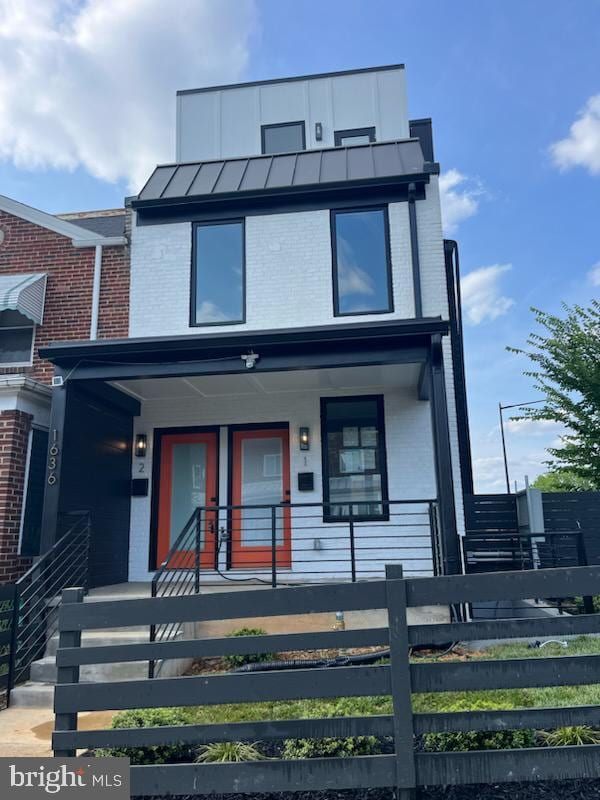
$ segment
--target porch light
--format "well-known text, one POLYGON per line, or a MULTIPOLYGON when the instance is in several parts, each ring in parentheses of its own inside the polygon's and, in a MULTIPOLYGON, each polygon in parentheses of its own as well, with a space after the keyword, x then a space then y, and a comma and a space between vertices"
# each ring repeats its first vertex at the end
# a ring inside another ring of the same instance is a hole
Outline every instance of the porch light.
POLYGON ((141 458, 146 456, 147 448, 147 434, 137 434, 135 441, 135 456, 141 458))
POLYGON ((300 450, 305 451, 310 450, 310 431, 308 427, 299 427, 299 444, 300 450))

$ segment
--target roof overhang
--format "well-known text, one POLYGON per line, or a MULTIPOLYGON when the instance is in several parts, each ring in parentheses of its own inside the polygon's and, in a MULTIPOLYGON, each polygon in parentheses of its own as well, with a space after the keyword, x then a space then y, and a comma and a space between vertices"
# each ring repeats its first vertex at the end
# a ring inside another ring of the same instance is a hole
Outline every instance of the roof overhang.
POLYGON ((127 244, 127 239, 121 236, 113 237, 103 237, 92 231, 87 230, 79 226, 0 194, 0 210, 39 226, 70 239, 74 247, 114 246, 127 244))
POLYGON ((433 337, 447 335, 449 323, 439 317, 385 322, 345 324, 303 328, 208 334, 153 338, 58 343, 40 350, 41 357, 51 360, 69 380, 121 380, 139 377, 167 377, 206 374, 230 374, 248 371, 242 356, 254 351, 259 357, 254 368, 255 372, 392 363, 417 363, 427 360, 433 337))

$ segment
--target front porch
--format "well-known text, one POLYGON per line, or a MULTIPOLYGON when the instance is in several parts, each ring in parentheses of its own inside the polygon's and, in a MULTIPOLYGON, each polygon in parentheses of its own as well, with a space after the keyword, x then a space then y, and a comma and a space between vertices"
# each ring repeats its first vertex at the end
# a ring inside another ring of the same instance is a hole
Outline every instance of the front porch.
POLYGON ((460 572, 455 503, 461 492, 458 465, 453 464, 441 338, 447 324, 435 319, 416 322, 343 325, 327 329, 176 338, 162 341, 132 340, 57 346, 47 351, 63 381, 55 390, 51 436, 56 451, 44 507, 44 536, 50 545, 61 513, 81 507, 91 512, 90 584, 98 586, 126 581, 177 585, 177 592, 198 590, 198 584, 286 584, 380 578, 386 564, 402 564, 407 575, 460 572), (249 369, 247 355, 257 356, 249 369))

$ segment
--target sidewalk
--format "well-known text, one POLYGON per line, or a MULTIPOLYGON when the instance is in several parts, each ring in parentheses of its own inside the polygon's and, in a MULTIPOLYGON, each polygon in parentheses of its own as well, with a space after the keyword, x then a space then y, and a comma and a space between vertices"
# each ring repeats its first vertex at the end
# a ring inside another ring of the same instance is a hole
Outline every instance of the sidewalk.
MULTIPOLYGON (((35 708, 31 709, 14 707, 0 711, 1 738, 0 743, 0 757, 13 756, 33 756, 44 757, 51 756, 51 735, 54 725, 54 713, 49 709, 43 709, 35 708)), ((110 727, 113 712, 92 712, 79 714, 79 729, 101 728, 110 727)))

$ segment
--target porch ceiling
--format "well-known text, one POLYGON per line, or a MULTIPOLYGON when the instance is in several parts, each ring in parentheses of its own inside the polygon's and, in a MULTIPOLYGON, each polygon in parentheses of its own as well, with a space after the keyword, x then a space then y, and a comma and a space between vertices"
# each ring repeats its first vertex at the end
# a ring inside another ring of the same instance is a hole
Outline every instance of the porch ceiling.
POLYGON ((237 396, 241 395, 256 396, 283 393, 310 392, 321 392, 367 388, 400 389, 418 386, 421 364, 414 364, 372 365, 355 367, 241 374, 172 378, 160 378, 120 381, 111 383, 116 388, 122 390, 141 400, 205 397, 237 396))

